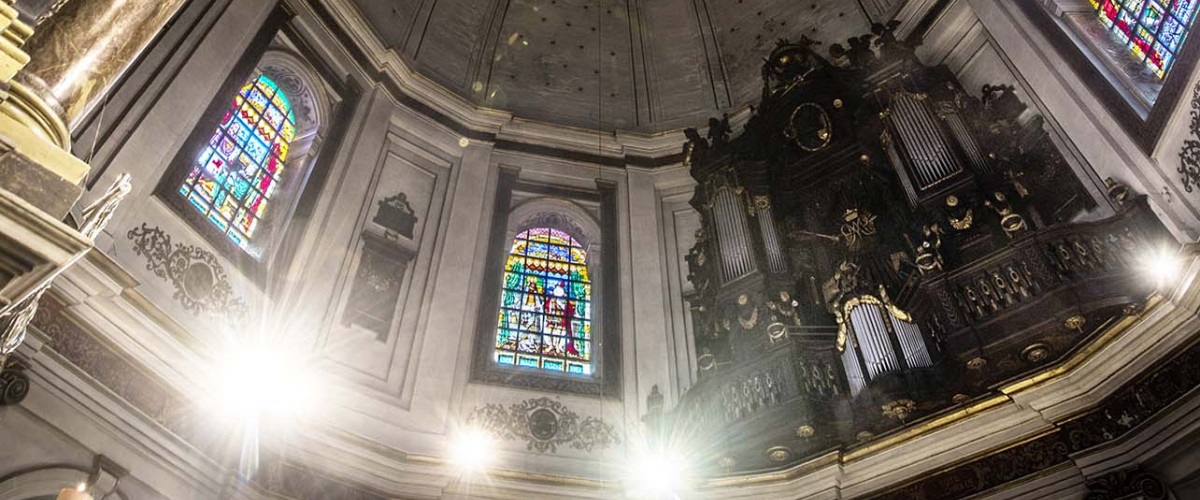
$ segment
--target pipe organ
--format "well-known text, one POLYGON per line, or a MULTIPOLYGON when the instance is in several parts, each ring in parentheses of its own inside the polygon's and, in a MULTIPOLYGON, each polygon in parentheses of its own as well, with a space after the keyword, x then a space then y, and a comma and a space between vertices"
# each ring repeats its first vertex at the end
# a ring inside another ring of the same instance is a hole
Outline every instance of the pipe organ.
POLYGON ((1154 237, 1154 231, 1132 231, 1150 217, 1147 205, 1122 197, 1117 218, 1084 224, 1069 221, 1108 200, 1093 200, 1078 179, 1061 168, 1067 164, 1037 120, 1017 120, 1026 110, 1011 86, 988 86, 974 95, 943 68, 927 68, 883 26, 870 36, 856 38, 849 49, 829 48, 847 57, 823 58, 810 40, 780 42, 764 63, 762 101, 736 138, 726 119, 712 119, 706 135, 689 128, 683 157, 698 185, 691 201, 703 221, 687 260, 694 291, 688 294, 699 378, 679 401, 680 413, 657 420, 721 442, 702 449, 733 450, 710 460, 747 469, 781 466, 791 457, 801 457, 893 429, 910 418, 973 395, 1046 359, 1047 322, 1027 319, 1087 314, 1101 317, 1145 290, 1120 274, 1129 271, 1127 254, 1154 237))
POLYGON ((964 171, 963 165, 936 115, 931 108, 928 95, 899 90, 891 95, 889 106, 885 111, 887 126, 885 143, 894 167, 900 176, 911 204, 915 205, 924 200, 928 193, 958 178, 964 171))

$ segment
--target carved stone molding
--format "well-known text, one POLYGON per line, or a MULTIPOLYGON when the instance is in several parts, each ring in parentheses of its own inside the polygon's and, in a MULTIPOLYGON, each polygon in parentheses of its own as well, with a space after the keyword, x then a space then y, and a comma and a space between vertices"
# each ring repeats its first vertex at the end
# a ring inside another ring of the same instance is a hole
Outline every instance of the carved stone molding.
POLYGON ((0 373, 0 406, 7 406, 19 404, 27 396, 30 386, 30 381, 28 376, 25 372, 26 367, 23 364, 10 361, 5 365, 0 367, 4 369, 0 373))
POLYGON ((595 417, 581 417, 558 401, 543 396, 515 403, 507 409, 497 403, 475 408, 467 419, 468 425, 474 425, 490 433, 499 440, 526 440, 528 450, 556 453, 559 446, 568 446, 574 449, 590 452, 596 449, 606 449, 621 442, 617 433, 611 425, 595 417))
POLYGON ((1087 482, 1089 493, 1085 500, 1111 500, 1125 498, 1135 498, 1149 500, 1160 500, 1168 498, 1168 490, 1160 480, 1149 473, 1135 467, 1130 469, 1115 471, 1093 479, 1087 482))
POLYGON ((172 244, 171 236, 158 227, 150 228, 144 222, 140 227, 132 228, 126 236, 133 241, 135 254, 147 258, 146 268, 156 276, 170 282, 175 288, 174 298, 180 302, 184 308, 194 313, 214 313, 237 318, 245 317, 247 308, 244 300, 235 295, 225 270, 215 255, 201 247, 179 243, 172 244))

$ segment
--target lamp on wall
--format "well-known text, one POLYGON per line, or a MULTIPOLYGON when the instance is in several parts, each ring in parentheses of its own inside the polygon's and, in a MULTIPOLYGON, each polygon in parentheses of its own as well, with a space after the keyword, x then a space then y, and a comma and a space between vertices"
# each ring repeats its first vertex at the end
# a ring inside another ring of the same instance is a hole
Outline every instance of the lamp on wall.
POLYGON ((93 496, 89 492, 89 485, 85 482, 81 482, 74 488, 66 488, 62 489, 56 498, 56 500, 93 500, 93 496))

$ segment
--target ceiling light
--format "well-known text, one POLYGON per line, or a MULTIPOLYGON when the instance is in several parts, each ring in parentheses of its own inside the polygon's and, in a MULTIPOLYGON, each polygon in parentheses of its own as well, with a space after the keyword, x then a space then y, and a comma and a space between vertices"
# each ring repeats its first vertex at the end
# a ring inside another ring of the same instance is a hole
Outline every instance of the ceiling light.
POLYGON ((282 347, 256 343, 238 348, 220 359, 217 366, 215 400, 218 413, 244 421, 255 420, 263 416, 278 417, 300 417, 313 407, 316 381, 308 356, 282 347))
POLYGON ((481 429, 470 427, 466 427, 459 430, 453 439, 448 450, 449 461, 463 472, 467 473, 481 471, 491 464, 495 456, 494 440, 490 435, 481 429))
POLYGON ((1181 264, 1176 253, 1163 247, 1145 253, 1139 265, 1141 272, 1158 287, 1163 288, 1175 282, 1181 269, 1181 264))
POLYGON ((669 450, 647 450, 635 456, 631 463, 632 468, 627 471, 627 487, 631 496, 635 498, 656 499, 673 499, 682 498, 689 485, 689 469, 688 462, 683 454, 669 450))

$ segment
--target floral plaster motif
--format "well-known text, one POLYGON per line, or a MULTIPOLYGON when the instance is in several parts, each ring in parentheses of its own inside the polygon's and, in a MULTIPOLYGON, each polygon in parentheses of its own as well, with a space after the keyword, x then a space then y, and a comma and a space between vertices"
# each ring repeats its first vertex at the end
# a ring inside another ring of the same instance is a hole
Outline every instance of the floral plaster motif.
POLYGON ((528 450, 556 453, 559 446, 568 446, 574 449, 590 452, 596 449, 607 449, 621 440, 611 425, 591 416, 582 418, 560 402, 544 397, 516 402, 506 409, 498 404, 489 404, 475 409, 467 418, 467 424, 479 427, 500 440, 526 440, 528 450))

